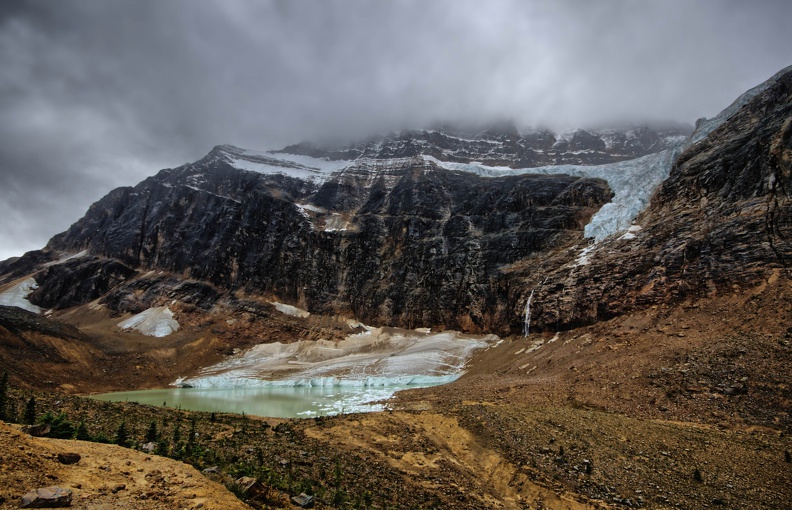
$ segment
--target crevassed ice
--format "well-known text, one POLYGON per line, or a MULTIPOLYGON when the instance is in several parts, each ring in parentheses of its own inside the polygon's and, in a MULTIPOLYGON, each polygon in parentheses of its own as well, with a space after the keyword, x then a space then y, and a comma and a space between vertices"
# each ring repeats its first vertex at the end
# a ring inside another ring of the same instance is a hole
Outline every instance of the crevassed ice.
POLYGON ((211 367, 203 369, 198 376, 176 382, 198 388, 219 387, 310 386, 342 386, 375 387, 398 385, 433 385, 451 381, 459 377, 472 351, 498 340, 494 335, 482 336, 465 335, 455 332, 427 333, 389 328, 371 328, 369 335, 350 335, 342 341, 300 341, 288 344, 278 343, 261 344, 211 367))
POLYGON ((584 229, 585 237, 600 241, 613 234, 627 229, 640 212, 647 206, 653 192, 668 176, 673 162, 682 150, 683 145, 680 141, 676 146, 661 152, 631 160, 595 166, 573 165, 557 165, 531 168, 513 169, 506 167, 495 167, 472 163, 462 163, 444 162, 430 156, 424 158, 443 168, 473 173, 486 177, 497 177, 522 174, 564 174, 582 177, 600 178, 606 180, 614 195, 613 199, 602 207, 591 219, 584 229))
POLYGON ((162 306, 148 309, 117 324, 122 329, 133 329, 147 336, 162 337, 167 336, 179 329, 179 323, 173 318, 173 314, 167 306, 162 306))

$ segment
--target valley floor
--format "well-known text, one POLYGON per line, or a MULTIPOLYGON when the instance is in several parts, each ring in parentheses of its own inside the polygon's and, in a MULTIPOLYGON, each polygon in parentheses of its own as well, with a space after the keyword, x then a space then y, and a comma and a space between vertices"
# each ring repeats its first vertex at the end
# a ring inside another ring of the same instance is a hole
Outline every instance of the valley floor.
MULTIPOLYGON (((201 455, 181 456, 199 468, 221 466, 217 480, 231 486, 234 478, 246 474, 259 477, 271 490, 248 501, 252 506, 288 507, 290 497, 306 491, 317 495, 317 507, 426 508, 774 508, 792 508, 792 390, 789 378, 792 354, 792 294, 788 281, 776 278, 757 288, 666 307, 657 307, 571 331, 510 338, 473 356, 465 376, 450 385, 399 393, 388 412, 303 420, 281 420, 225 415, 212 420, 208 415, 139 405, 100 403, 57 393, 39 394, 41 410, 62 411, 110 437, 123 416, 140 442, 150 421, 156 421, 164 437, 171 437, 178 422, 183 434, 194 417, 199 423, 201 455)), ((72 481, 64 466, 58 472, 42 464, 54 450, 83 448, 82 443, 31 439, 3 428, 3 463, 0 472, 5 507, 14 507, 19 496, 37 484, 52 485, 46 475, 52 470, 53 482, 72 481)), ((120 461, 136 463, 141 453, 106 445, 120 461)), ((192 499, 163 499, 161 508, 180 508, 192 499)), ((193 468, 173 462, 174 478, 182 477, 193 468)), ((83 482, 83 494, 100 494, 102 489, 83 482)), ((190 493, 189 483, 168 489, 175 494, 190 493)), ((97 505, 123 495, 96 496, 97 505)), ((84 496, 85 508, 100 508, 84 496)), ((128 507, 148 508, 143 500, 128 507)), ((20 404, 29 393, 16 396, 20 404)))

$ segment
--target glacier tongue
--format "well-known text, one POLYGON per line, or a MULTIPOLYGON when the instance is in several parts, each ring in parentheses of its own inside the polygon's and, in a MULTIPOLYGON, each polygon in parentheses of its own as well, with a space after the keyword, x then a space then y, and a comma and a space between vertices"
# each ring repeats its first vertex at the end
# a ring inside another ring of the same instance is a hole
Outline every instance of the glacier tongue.
POLYGON ((422 331, 391 328, 370 328, 366 332, 349 336, 341 341, 299 341, 287 344, 279 343, 261 344, 216 365, 203 369, 198 376, 177 381, 181 385, 200 388, 217 387, 312 386, 342 386, 375 387, 398 385, 433 385, 451 381, 459 377, 468 358, 475 349, 484 347, 497 340, 496 336, 465 335, 457 332, 428 333, 422 331))
POLYGON ((616 233, 627 230, 638 215, 647 206, 653 192, 668 176, 673 162, 682 150, 684 143, 680 141, 673 148, 636 159, 594 166, 574 165, 557 165, 531 168, 515 169, 504 167, 495 167, 471 163, 461 163, 445 162, 425 155, 425 159, 445 169, 474 173, 486 177, 498 177, 521 174, 565 174, 582 177, 600 178, 606 180, 614 193, 612 201, 602 207, 591 219, 584 229, 585 237, 600 241, 616 233))

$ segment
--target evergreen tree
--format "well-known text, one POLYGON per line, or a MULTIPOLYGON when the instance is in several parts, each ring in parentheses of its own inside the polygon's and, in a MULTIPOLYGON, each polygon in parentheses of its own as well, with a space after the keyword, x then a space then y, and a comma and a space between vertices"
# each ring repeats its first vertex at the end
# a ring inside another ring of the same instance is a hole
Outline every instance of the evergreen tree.
POLYGON ((157 443, 157 447, 154 453, 157 455, 165 457, 168 455, 169 447, 170 446, 168 440, 163 438, 157 443))
POLYGON ((12 399, 8 399, 6 413, 7 419, 6 421, 10 423, 18 423, 19 419, 16 402, 12 399))
POLYGON ((91 441, 92 437, 88 431, 84 421, 81 421, 77 428, 76 435, 75 439, 80 440, 87 441, 91 441))
POLYGON ((181 441, 181 436, 180 425, 181 424, 177 423, 173 431, 172 438, 172 443, 175 445, 181 441))
POLYGON ((153 442, 157 442, 158 435, 157 430, 156 421, 151 421, 150 425, 146 434, 145 441, 148 443, 153 442))
POLYGON ((2 376, 0 378, 0 420, 4 421, 8 421, 8 415, 7 411, 8 403, 8 376, 7 371, 4 371, 2 376))
POLYGON ((62 412, 57 415, 51 412, 47 412, 39 421, 42 423, 49 424, 51 428, 48 436, 59 439, 70 439, 74 436, 75 430, 74 426, 68 419, 67 414, 62 412))
POLYGON ((115 438, 115 444, 125 447, 129 446, 129 434, 126 428, 125 420, 122 421, 116 431, 115 438))
POLYGON ((185 449, 186 455, 189 456, 192 454, 195 445, 196 427, 196 421, 194 416, 191 420, 191 424, 187 441, 185 449))
POLYGON ((34 397, 30 397, 26 405, 23 422, 26 424, 33 425, 36 419, 36 402, 34 397))

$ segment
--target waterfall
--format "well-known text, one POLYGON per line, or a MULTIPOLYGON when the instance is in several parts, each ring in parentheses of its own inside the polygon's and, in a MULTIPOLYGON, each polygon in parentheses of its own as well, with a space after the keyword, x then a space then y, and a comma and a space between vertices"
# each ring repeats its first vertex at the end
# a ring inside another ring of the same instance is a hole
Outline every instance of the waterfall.
MULTIPOLYGON (((531 305, 534 294, 537 287, 533 287, 526 303, 524 321, 524 337, 528 338, 530 327, 530 318, 531 305)), ((539 286, 540 287, 544 286, 550 277, 548 275, 541 283, 539 286)))
POLYGON ((530 326, 530 311, 531 303, 534 295, 535 287, 531 292, 526 303, 525 311, 524 326, 524 337, 528 338, 530 326))

